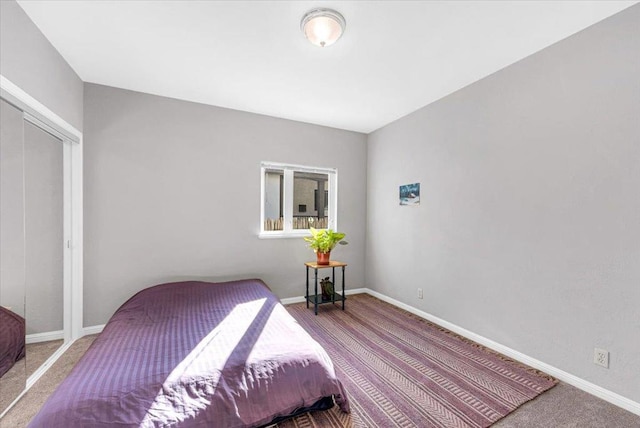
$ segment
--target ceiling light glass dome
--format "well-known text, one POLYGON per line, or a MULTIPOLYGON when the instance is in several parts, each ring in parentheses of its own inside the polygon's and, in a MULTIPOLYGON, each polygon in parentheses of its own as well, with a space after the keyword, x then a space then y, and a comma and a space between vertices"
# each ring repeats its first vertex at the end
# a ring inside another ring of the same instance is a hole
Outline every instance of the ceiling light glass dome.
POLYGON ((342 35, 346 26, 346 22, 343 16, 335 10, 323 8, 311 10, 304 15, 301 22, 301 29, 309 41, 315 45, 321 47, 326 47, 335 43, 342 35))

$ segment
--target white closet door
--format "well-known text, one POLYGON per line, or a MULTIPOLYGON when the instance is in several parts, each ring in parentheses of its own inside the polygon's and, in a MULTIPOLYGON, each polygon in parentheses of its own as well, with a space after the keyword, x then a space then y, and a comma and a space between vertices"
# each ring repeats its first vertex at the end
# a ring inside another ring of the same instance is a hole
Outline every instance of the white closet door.
MULTIPOLYGON (((0 100, 0 305, 25 318, 25 242, 24 227, 23 120, 22 112, 3 100, 0 100)), ((16 362, 0 379, 0 415, 25 388, 27 378, 25 357, 16 362)), ((21 340, 12 334, 16 330, 2 331, 5 336, 1 342, 6 348, 0 350, 0 357, 10 357, 13 362, 17 346, 24 346, 24 336, 22 344, 17 341, 21 340)), ((9 318, 5 318, 3 322, 7 322, 9 318)), ((8 358, 3 363, 7 364, 8 358)))

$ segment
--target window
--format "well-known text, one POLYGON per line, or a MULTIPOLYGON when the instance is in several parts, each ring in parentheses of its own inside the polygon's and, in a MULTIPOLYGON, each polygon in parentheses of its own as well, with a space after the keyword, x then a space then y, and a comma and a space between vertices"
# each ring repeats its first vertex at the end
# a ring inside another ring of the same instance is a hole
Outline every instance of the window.
POLYGON ((260 237, 305 236, 309 227, 321 229, 329 228, 336 229, 337 205, 337 170, 333 168, 312 167, 263 162, 261 166, 262 193, 260 237))

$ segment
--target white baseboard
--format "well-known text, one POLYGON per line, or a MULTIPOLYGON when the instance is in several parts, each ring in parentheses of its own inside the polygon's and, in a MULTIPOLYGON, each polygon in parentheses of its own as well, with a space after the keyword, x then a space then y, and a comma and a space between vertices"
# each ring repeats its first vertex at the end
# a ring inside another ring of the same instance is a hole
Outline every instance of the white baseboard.
MULTIPOLYGON (((296 303, 300 303, 305 302, 305 297, 303 296, 297 296, 299 297, 285 298, 280 300, 283 305, 287 305, 296 303)), ((359 288, 357 289, 349 289, 345 290, 345 295, 360 294, 369 292, 368 291, 368 289, 364 288, 359 288)))
POLYGON ((640 403, 634 401, 548 364, 531 357, 473 332, 406 304, 370 289, 365 289, 365 292, 384 301, 434 323, 451 331, 467 338, 527 365, 542 371, 564 382, 595 396, 640 416, 640 403))
MULTIPOLYGON (((346 295, 366 293, 407 311, 487 347, 534 368, 542 371, 564 382, 595 396, 640 416, 640 403, 634 401, 569 373, 480 335, 430 314, 375 291, 367 288, 355 289, 345 290, 346 295)), ((100 333, 105 325, 99 325, 83 328, 83 335, 100 333)), ((305 302, 304 296, 281 299, 282 305, 305 302)))
POLYGON ((51 341, 64 339, 64 330, 59 330, 57 331, 53 331, 40 333, 30 334, 26 335, 26 344, 30 344, 51 341))
POLYGON ((97 325, 88 327, 84 327, 82 330, 82 336, 84 336, 101 333, 105 326, 104 324, 102 325, 97 325))
MULTIPOLYGON (((86 327, 82 328, 82 336, 101 333, 105 325, 98 325, 86 327)), ((305 296, 297 296, 299 297, 284 298, 279 300, 283 305, 287 305, 292 304, 305 302, 305 296)), ((360 294, 369 292, 369 290, 365 288, 359 288, 357 289, 349 289, 345 290, 345 295, 360 294)))
POLYGON ((284 305, 288 305, 292 304, 305 302, 305 296, 297 296, 299 297, 295 297, 280 299, 280 302, 284 305))

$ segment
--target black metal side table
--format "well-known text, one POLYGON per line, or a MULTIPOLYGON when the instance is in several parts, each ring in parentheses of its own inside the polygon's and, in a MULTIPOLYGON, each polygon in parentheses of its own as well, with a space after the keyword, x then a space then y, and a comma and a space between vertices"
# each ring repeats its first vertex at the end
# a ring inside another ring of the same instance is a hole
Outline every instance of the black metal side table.
POLYGON ((314 306, 314 311, 316 316, 318 313, 318 306, 324 304, 330 303, 335 304, 335 302, 342 302, 342 310, 345 310, 345 303, 346 299, 345 292, 345 269, 348 264, 337 261, 330 261, 329 265, 320 265, 315 262, 306 262, 306 291, 305 296, 307 307, 308 309, 310 301, 314 306), (330 299, 322 299, 322 293, 318 294, 318 269, 332 268, 332 281, 335 287, 335 268, 337 267, 342 269, 342 292, 340 293, 336 292, 335 289, 330 299), (309 270, 310 268, 314 270, 314 295, 309 295, 309 270))

